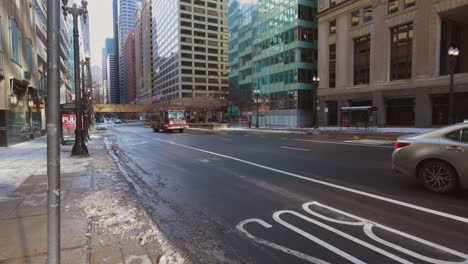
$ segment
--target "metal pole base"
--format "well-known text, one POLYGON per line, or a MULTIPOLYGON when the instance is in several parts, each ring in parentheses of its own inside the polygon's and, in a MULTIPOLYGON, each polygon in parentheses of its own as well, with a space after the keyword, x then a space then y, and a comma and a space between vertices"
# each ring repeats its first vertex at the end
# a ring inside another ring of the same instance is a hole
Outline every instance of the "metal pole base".
POLYGON ((72 157, 75 156, 88 156, 89 154, 87 147, 83 141, 83 131, 79 130, 75 130, 75 140, 74 145, 72 149, 72 157))

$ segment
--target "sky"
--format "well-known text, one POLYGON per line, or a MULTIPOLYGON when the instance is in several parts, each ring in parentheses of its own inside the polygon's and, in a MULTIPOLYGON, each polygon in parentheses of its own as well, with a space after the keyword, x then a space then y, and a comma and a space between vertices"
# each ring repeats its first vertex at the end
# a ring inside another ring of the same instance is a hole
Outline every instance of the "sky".
POLYGON ((89 23, 90 27, 91 61, 92 65, 97 65, 102 67, 101 51, 104 46, 106 38, 113 38, 113 19, 112 0, 88 0, 89 23))

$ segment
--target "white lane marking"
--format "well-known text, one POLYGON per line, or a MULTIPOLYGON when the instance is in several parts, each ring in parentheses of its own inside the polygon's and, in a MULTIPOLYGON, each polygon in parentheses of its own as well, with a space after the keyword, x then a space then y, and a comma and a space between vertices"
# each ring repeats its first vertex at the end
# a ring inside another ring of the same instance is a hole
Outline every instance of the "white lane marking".
POLYGON ((374 145, 370 144, 361 144, 355 143, 339 142, 329 141, 315 140, 297 139, 293 139, 291 140, 299 141, 317 143, 332 144, 341 145, 360 146, 370 147, 385 148, 392 149, 395 147, 391 146, 374 145))
POLYGON ((300 179, 326 186, 367 197, 397 205, 404 207, 409 208, 438 216, 461 222, 468 224, 468 218, 446 213, 420 206, 393 199, 362 191, 339 185, 311 178, 305 176, 290 172, 278 169, 245 160, 226 155, 221 154, 214 152, 201 149, 157 138, 154 139, 164 142, 181 147, 197 151, 232 160, 236 161, 253 166, 300 179))
POLYGON ((356 140, 346 140, 342 142, 351 143, 363 144, 370 145, 386 145, 395 143, 395 141, 385 140, 381 140, 363 139, 360 139, 356 140))
POLYGON ((266 228, 270 228, 273 226, 260 219, 248 219, 240 222, 236 227, 240 231, 248 237, 256 242, 291 255, 316 264, 330 264, 330 263, 303 253, 296 251, 286 247, 282 246, 254 236, 245 230, 244 226, 249 223, 256 223, 266 228))
POLYGON ((303 210, 310 214, 327 221, 343 225, 358 226, 362 226, 365 234, 370 238, 375 241, 388 247, 392 248, 410 256, 430 263, 439 264, 468 263, 468 255, 429 241, 417 237, 395 229, 389 227, 360 217, 320 203, 318 202, 309 202, 302 205, 303 210), (447 261, 431 258, 412 251, 400 246, 387 241, 378 237, 372 230, 374 227, 378 228, 413 241, 435 249, 435 251, 449 253, 465 260, 462 262, 457 262, 447 261), (341 215, 358 221, 346 221, 332 218, 313 211, 309 206, 314 205, 341 215))
POLYGON ((221 140, 226 141, 234 141, 232 139, 222 138, 221 139, 221 140))
POLYGON ((283 146, 280 148, 285 149, 294 150, 307 152, 311 151, 307 149, 296 148, 283 146))

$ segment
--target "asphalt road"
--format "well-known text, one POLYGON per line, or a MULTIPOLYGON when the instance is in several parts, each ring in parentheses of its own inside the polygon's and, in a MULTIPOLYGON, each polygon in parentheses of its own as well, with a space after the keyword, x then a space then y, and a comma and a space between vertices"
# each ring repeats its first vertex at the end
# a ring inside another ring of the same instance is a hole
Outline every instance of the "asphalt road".
POLYGON ((104 132, 107 146, 120 168, 168 239, 172 241, 195 263, 468 263, 468 196, 466 192, 446 196, 428 193, 414 180, 394 173, 391 169, 392 145, 387 142, 347 140, 285 134, 207 134, 199 132, 177 133, 153 133, 151 129, 135 125, 117 125, 104 132))

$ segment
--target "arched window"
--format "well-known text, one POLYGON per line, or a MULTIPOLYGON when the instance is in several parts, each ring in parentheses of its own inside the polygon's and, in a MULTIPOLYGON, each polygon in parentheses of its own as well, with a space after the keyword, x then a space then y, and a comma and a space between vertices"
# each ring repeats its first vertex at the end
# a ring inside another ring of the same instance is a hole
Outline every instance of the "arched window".
POLYGON ((19 64, 21 64, 21 33, 18 26, 16 22, 13 18, 10 18, 10 56, 13 61, 19 64))

